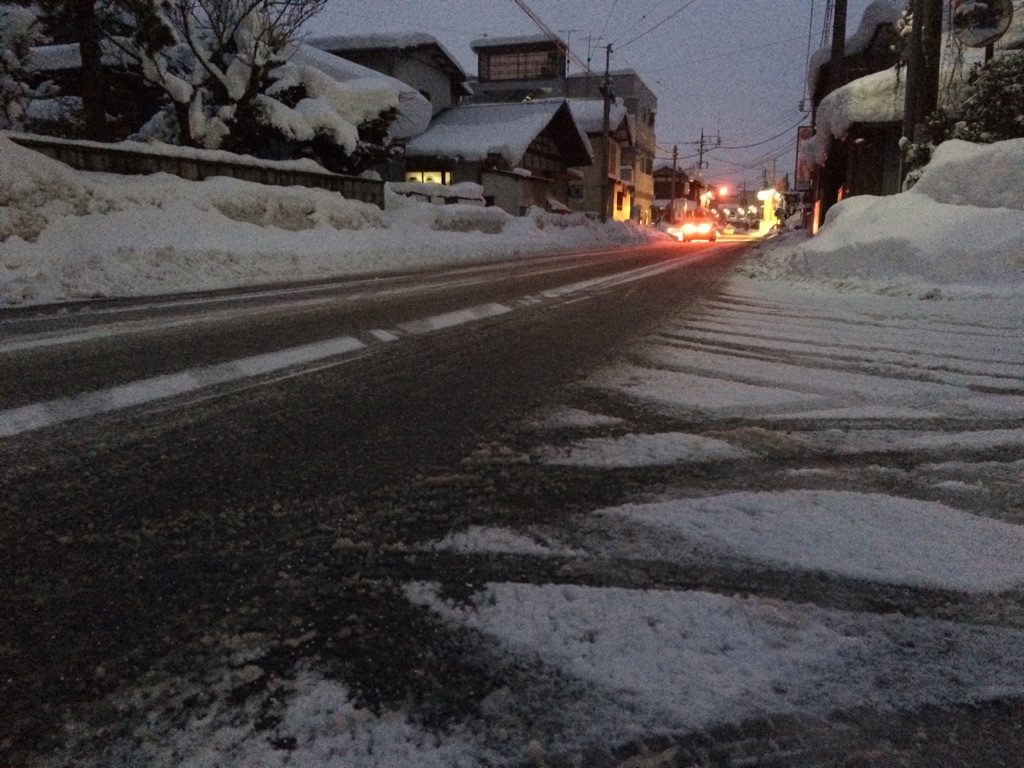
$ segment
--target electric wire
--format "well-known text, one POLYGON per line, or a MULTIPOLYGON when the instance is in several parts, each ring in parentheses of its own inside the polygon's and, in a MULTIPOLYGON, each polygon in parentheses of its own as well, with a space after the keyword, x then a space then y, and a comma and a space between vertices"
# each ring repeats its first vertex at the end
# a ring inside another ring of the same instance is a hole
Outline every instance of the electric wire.
POLYGON ((726 146, 716 147, 716 149, 729 150, 738 150, 754 148, 771 142, 779 138, 788 132, 799 127, 804 121, 804 117, 802 116, 797 122, 775 135, 762 141, 746 145, 738 146, 726 146))
POLYGON ((661 21, 627 41, 613 46, 615 50, 619 50, 639 40, 662 26, 696 3, 699 0, 688 0, 677 10, 661 21))
POLYGON ((756 51, 804 39, 802 35, 774 41, 755 46, 747 47, 740 49, 735 49, 718 54, 705 57, 676 63, 670 66, 662 67, 652 70, 645 70, 645 74, 654 75, 666 71, 673 70, 694 64, 702 63, 728 57, 732 57, 750 51, 756 51))

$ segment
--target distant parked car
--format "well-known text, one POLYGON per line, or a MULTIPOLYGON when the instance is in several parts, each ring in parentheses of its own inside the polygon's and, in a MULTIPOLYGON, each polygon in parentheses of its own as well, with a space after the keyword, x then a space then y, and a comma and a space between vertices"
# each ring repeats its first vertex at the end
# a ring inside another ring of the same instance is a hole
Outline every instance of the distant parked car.
POLYGON ((683 218, 666 229, 667 233, 683 242, 694 240, 705 240, 715 242, 722 226, 715 215, 706 209, 698 209, 686 213, 683 218))

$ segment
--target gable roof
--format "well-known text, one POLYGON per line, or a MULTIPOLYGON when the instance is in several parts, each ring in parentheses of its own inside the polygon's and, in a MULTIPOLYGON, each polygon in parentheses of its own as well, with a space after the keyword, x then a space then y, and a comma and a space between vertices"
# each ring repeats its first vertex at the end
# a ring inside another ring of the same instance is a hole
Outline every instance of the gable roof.
POLYGON ((483 161, 490 155, 500 155, 512 168, 519 165, 531 143, 550 126, 557 128, 557 135, 563 139, 559 148, 569 166, 588 165, 593 162, 593 151, 586 137, 580 130, 566 101, 562 99, 545 99, 525 102, 507 103, 483 103, 456 106, 439 114, 426 132, 409 142, 406 148, 407 155, 426 156, 457 157, 470 161, 483 161))
POLYGON ((420 48, 431 48, 438 55, 443 68, 456 78, 463 82, 468 79, 468 75, 448 49, 433 36, 425 33, 410 32, 406 33, 384 33, 353 35, 322 36, 306 39, 305 43, 315 48, 337 54, 351 54, 384 51, 401 51, 420 48))

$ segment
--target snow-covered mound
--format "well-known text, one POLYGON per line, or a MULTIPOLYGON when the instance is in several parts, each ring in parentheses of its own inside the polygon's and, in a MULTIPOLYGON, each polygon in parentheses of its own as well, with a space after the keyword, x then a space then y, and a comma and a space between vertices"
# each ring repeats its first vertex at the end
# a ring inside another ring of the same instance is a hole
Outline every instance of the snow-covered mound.
MULTIPOLYGON (((167 175, 125 176, 80 172, 0 136, 0 305, 34 304, 93 297, 134 296, 215 289, 482 259, 612 243, 642 242, 658 233, 620 224, 598 224, 580 216, 554 217, 539 210, 516 218, 499 209, 472 205, 434 205, 387 193, 386 211, 318 188, 268 186, 226 178, 194 182, 167 175)), ((162 152, 188 154, 197 151, 166 146, 162 152)))
POLYGON ((788 279, 824 280, 840 287, 902 292, 923 292, 932 294, 937 286, 944 292, 1002 292, 1018 296, 1024 281, 1024 165, 1024 138, 984 145, 951 140, 939 146, 917 185, 910 191, 887 197, 863 196, 851 197, 832 208, 818 237, 792 236, 766 248, 764 258, 747 268, 753 276, 788 279))

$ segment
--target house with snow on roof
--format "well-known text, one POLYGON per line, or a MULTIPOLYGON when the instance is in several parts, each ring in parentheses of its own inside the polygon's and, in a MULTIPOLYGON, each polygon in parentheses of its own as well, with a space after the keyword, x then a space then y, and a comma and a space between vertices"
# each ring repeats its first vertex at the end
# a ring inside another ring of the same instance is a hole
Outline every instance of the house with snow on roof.
POLYGON ((451 53, 435 38, 429 34, 410 32, 410 33, 349 35, 314 37, 305 40, 306 44, 398 80, 413 87, 431 103, 433 115, 456 105, 472 92, 468 84, 468 76, 451 53))
POLYGON ((475 183, 482 186, 486 203, 497 206, 514 215, 523 215, 531 206, 560 211, 569 211, 569 180, 579 176, 570 169, 592 165, 594 156, 593 149, 574 118, 568 103, 563 99, 544 99, 524 102, 458 105, 437 115, 425 132, 409 141, 406 147, 406 181, 444 184, 475 183))
MULTIPOLYGON (((888 195, 900 192, 903 124, 907 70, 896 66, 895 55, 888 47, 896 35, 895 26, 900 14, 891 0, 876 0, 866 9, 857 33, 846 41, 846 82, 829 85, 828 49, 822 49, 810 61, 809 79, 814 95, 814 135, 798 144, 798 165, 816 170, 823 215, 828 205, 844 197, 863 194, 888 195)), ((941 47, 939 105, 947 109, 957 105, 973 64, 984 59, 984 49, 960 49, 948 42, 941 47)), ((996 56, 1024 49, 1024 2, 1015 0, 1016 11, 1008 33, 994 45, 996 56)))
POLYGON ((603 199, 609 200, 611 205, 611 220, 624 221, 631 219, 634 190, 631 179, 625 179, 621 171, 624 165, 623 155, 634 146, 632 125, 624 105, 620 103, 611 104, 609 111, 609 132, 607 142, 604 137, 604 101, 597 99, 569 99, 569 104, 575 119, 581 130, 586 134, 595 154, 595 163, 578 169, 578 176, 569 178, 569 197, 572 205, 575 209, 599 214, 603 199), (606 161, 602 167, 602 157, 606 161))
MULTIPOLYGON (((477 77, 469 81, 473 92, 472 100, 478 102, 515 102, 527 99, 560 98, 601 100, 603 76, 591 71, 568 73, 568 45, 561 39, 544 35, 528 35, 515 37, 485 37, 472 41, 471 46, 477 57, 477 77)), ((630 145, 622 145, 620 167, 611 171, 612 175, 631 187, 629 204, 631 217, 638 222, 651 223, 654 197, 653 163, 657 150, 655 131, 657 97, 635 70, 623 69, 610 72, 611 90, 616 102, 625 105, 632 135, 630 145)), ((620 212, 614 209, 617 199, 612 197, 606 215, 617 218, 620 212)))

